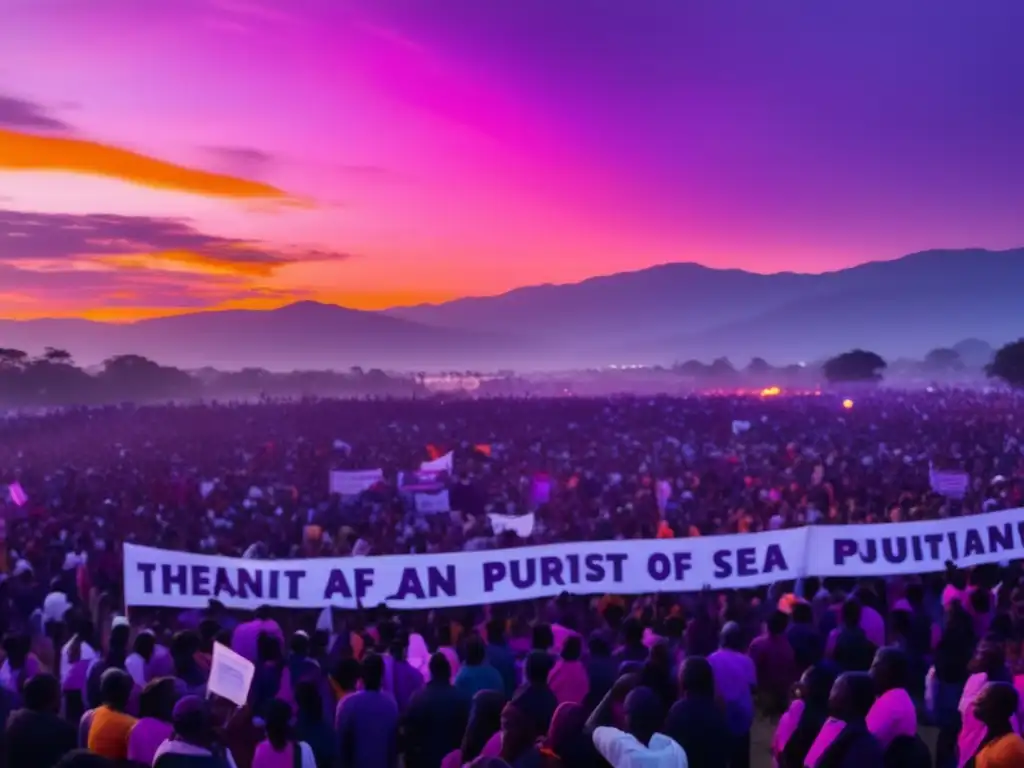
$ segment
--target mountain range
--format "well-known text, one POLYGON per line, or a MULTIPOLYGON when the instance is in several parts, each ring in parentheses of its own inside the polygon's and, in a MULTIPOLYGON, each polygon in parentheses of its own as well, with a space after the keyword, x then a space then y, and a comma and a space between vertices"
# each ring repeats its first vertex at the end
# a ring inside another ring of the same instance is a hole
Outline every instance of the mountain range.
POLYGON ((557 369, 614 364, 665 364, 685 359, 727 357, 740 365, 756 355, 775 363, 811 361, 856 347, 874 350, 886 357, 921 357, 930 349, 975 336, 997 346, 1024 335, 1024 249, 993 251, 975 249, 924 252, 822 274, 761 274, 678 263, 584 280, 574 284, 523 287, 501 295, 370 312, 306 301, 269 311, 209 311, 118 325, 73 319, 18 321, 0 320, 0 345, 36 352, 49 345, 70 350, 81 364, 94 364, 115 354, 140 353, 167 364, 190 368, 211 365, 226 369, 261 367, 273 369, 371 367, 411 370, 490 369, 557 369))

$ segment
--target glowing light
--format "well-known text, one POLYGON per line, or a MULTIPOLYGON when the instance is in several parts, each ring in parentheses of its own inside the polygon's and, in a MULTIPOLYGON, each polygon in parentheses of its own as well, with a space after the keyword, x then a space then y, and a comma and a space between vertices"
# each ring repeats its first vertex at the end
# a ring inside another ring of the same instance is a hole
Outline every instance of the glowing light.
POLYGON ((774 386, 762 389, 760 393, 762 397, 772 397, 780 395, 781 391, 778 386, 774 386))
POLYGON ((842 403, 843 408, 848 410, 854 408, 854 402, 850 399, 844 399, 842 403))

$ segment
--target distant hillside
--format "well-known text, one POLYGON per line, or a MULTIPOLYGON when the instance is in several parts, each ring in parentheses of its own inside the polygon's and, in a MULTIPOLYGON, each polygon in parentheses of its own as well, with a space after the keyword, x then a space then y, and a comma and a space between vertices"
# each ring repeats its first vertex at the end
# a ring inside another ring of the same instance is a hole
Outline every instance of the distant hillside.
POLYGON ((264 367, 279 371, 300 368, 323 368, 344 369, 352 366, 408 369, 470 366, 488 358, 514 353, 503 339, 480 333, 438 329, 376 313, 304 301, 271 311, 232 311, 204 312, 119 325, 74 320, 0 321, 0 345, 34 351, 50 345, 70 350, 79 362, 89 365, 117 354, 139 353, 170 365, 191 368, 214 366, 224 369, 264 367))
POLYGON ((929 349, 972 336, 997 344, 1024 335, 1024 303, 1018 297, 1024 274, 1024 249, 999 252, 981 250, 931 251, 819 275, 790 274, 760 275, 734 270, 715 270, 692 264, 665 265, 636 272, 591 279, 574 285, 523 288, 498 297, 460 300, 445 304, 394 309, 392 315, 440 327, 470 327, 485 330, 506 328, 537 335, 546 351, 562 346, 563 354, 610 362, 665 362, 682 359, 728 356, 740 363, 756 355, 783 362, 818 359, 855 346, 875 349, 885 356, 923 356, 929 349))
POLYGON ((271 369, 373 367, 408 370, 497 369, 559 369, 629 363, 667 363, 693 358, 708 360, 724 356, 741 366, 755 355, 779 364, 818 360, 854 347, 870 348, 889 358, 921 358, 930 349, 964 341, 965 360, 976 366, 991 356, 991 347, 1024 336, 1024 302, 1019 298, 1024 279, 1024 249, 1000 252, 979 250, 931 251, 820 275, 793 274, 759 275, 736 270, 716 270, 694 264, 671 264, 564 285, 525 287, 500 296, 370 312, 306 301, 275 310, 205 312, 120 325, 74 320, 0 321, 0 345, 38 353, 45 345, 68 349, 86 366, 116 354, 137 353, 179 367, 266 367, 271 369))

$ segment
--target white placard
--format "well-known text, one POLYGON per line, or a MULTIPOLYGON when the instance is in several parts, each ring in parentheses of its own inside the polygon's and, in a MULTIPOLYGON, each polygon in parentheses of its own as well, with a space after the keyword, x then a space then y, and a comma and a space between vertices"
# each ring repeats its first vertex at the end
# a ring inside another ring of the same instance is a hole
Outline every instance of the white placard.
POLYGON ((495 534, 500 534, 506 531, 511 531, 521 538, 528 538, 532 533, 535 522, 535 516, 533 512, 520 516, 504 515, 493 513, 488 514, 491 526, 495 534))
POLYGON ((421 463, 420 469, 426 471, 441 471, 451 473, 453 468, 453 452, 449 451, 448 453, 435 459, 421 463))
POLYGON ((226 646, 215 642, 214 644, 207 690, 208 694, 216 694, 240 706, 244 706, 248 698, 255 671, 255 664, 226 646))
POLYGON ((447 490, 443 490, 436 493, 417 493, 414 497, 416 511, 421 514, 438 514, 450 512, 450 505, 449 494, 447 490))
POLYGON ((330 471, 330 492, 344 496, 357 496, 383 481, 383 470, 379 469, 372 470, 344 471, 330 471))

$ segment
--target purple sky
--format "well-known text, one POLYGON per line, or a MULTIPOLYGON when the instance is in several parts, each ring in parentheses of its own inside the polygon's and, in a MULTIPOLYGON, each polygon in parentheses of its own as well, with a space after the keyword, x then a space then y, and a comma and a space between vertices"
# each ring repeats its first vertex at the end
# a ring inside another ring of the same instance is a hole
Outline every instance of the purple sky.
POLYGON ((766 271, 823 271, 930 248, 1013 247, 1024 243, 1024 0, 315 0, 174 0, 6 0, 0 39, 0 223, 37 217, 33 237, 0 239, 0 315, 76 314, 117 319, 205 306, 268 306, 303 297, 369 308, 497 292, 536 282, 563 282, 675 260, 766 271), (117 215, 140 238, 104 249, 66 235, 96 223, 85 215, 117 215), (191 232, 188 249, 165 233, 184 224, 191 232), (84 271, 92 274, 88 294, 69 288, 84 271), (165 163, 184 166, 169 177, 165 163))

